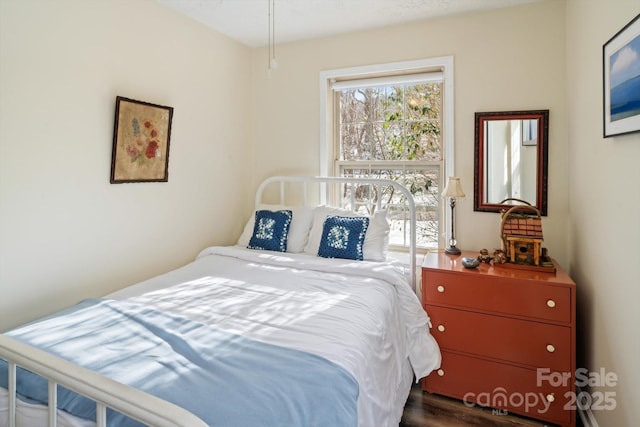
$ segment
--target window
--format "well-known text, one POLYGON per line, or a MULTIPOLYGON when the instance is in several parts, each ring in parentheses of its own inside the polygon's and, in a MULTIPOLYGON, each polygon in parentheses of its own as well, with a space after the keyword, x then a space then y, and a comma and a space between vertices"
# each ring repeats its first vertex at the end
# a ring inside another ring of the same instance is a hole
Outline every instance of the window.
MULTIPOLYGON (((452 174, 452 121, 453 117, 452 58, 439 59, 398 63, 323 72, 321 78, 324 102, 322 108, 323 150, 321 158, 323 173, 332 176, 380 177, 399 181, 412 191, 417 209, 417 244, 423 248, 437 248, 442 240, 443 214, 441 194, 446 176, 452 174)), ((390 245, 398 247, 408 244, 407 221, 408 213, 403 211, 401 196, 396 194, 375 194, 371 188, 345 188, 340 191, 343 200, 352 200, 365 210, 381 201, 383 208, 387 209, 391 225, 390 245)))

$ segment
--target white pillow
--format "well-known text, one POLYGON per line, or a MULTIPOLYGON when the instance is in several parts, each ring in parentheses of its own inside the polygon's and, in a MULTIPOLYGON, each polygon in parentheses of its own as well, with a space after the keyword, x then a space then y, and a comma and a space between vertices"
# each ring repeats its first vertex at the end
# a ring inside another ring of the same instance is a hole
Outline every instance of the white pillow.
MULTIPOLYGON (((307 243, 309 232, 313 218, 314 208, 306 206, 294 206, 290 207, 281 205, 276 205, 262 204, 257 207, 257 210, 292 210, 292 219, 289 230, 287 241, 287 252, 302 252, 307 243)), ((247 247, 253 233, 255 220, 255 210, 245 225, 243 232, 237 241, 237 245, 247 247)))
MULTIPOLYGON (((376 212, 370 219, 369 225, 366 232, 363 250, 363 254, 364 260, 375 261, 384 261, 386 257, 388 245, 390 228, 387 219, 387 210, 381 210, 376 212)), ((313 221, 308 241, 303 252, 317 256, 321 240, 324 221, 328 215, 333 215, 347 217, 367 216, 345 209, 336 208, 325 206, 319 206, 314 209, 313 221)))

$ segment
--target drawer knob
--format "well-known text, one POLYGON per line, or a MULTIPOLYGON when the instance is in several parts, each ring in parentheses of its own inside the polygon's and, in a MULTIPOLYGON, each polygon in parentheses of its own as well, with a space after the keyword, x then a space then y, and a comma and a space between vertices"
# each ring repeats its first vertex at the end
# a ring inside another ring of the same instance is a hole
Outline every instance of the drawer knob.
POLYGON ((445 374, 443 369, 439 369, 438 368, 437 373, 440 376, 444 376, 444 374, 445 374))
POLYGON ((555 351, 555 347, 553 345, 549 344, 546 347, 547 351, 550 353, 556 352, 555 351))
POLYGON ((554 308, 556 305, 555 301, 551 299, 547 300, 547 303, 546 303, 549 308, 554 308))
POLYGON ((445 326, 443 325, 438 325, 437 328, 439 332, 444 332, 445 330, 445 326))
POLYGON ((553 393, 551 393, 546 395, 546 398, 548 402, 553 402, 555 401, 555 397, 553 393))
POLYGON ((439 285, 438 287, 437 285, 437 290, 439 293, 443 293, 445 290, 445 289, 443 285, 439 285))

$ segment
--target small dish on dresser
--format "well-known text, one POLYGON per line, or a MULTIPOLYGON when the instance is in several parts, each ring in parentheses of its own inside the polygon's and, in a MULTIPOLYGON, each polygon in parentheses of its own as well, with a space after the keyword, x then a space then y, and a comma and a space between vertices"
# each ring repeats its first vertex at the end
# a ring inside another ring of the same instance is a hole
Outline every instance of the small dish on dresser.
POLYGON ((480 265, 480 261, 476 258, 464 257, 461 260, 462 265, 466 268, 473 269, 471 268, 476 268, 480 265))

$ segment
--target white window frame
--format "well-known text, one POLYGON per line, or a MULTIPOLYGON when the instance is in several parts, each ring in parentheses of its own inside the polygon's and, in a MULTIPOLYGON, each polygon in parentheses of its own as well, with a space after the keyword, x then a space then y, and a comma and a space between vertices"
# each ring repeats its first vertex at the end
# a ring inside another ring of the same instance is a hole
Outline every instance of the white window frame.
MULTIPOLYGON (((403 75, 410 75, 428 72, 441 71, 443 78, 443 103, 442 142, 443 168, 438 190, 441 194, 448 176, 455 176, 454 163, 454 65, 453 56, 446 56, 416 60, 327 70, 320 72, 320 176, 332 176, 336 173, 335 168, 336 133, 334 123, 339 120, 337 116, 338 109, 334 104, 336 99, 332 85, 337 81, 374 78, 378 76, 403 75)), ((438 246, 443 248, 446 240, 445 232, 447 224, 451 222, 451 214, 449 209, 445 209, 445 203, 441 203, 440 208, 442 221, 439 225, 439 233, 438 246)), ((324 193, 322 203, 326 202, 324 193)))

